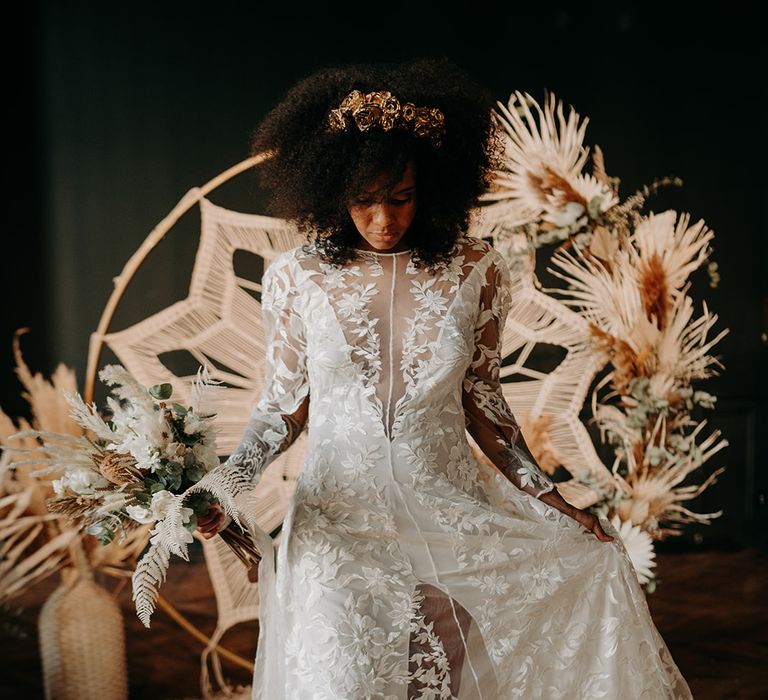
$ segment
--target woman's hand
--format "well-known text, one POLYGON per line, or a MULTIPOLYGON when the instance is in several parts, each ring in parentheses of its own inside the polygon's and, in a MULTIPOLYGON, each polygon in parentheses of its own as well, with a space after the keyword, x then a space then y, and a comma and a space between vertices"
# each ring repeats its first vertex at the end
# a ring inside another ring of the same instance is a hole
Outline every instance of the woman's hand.
POLYGON ((209 539, 216 535, 227 524, 228 518, 217 502, 210 505, 207 513, 203 516, 199 517, 197 523, 197 530, 201 533, 204 538, 209 539))
POLYGON ((570 515, 585 528, 595 534, 598 539, 602 541, 612 541, 614 537, 605 533, 597 516, 587 511, 579 509, 575 509, 570 515))

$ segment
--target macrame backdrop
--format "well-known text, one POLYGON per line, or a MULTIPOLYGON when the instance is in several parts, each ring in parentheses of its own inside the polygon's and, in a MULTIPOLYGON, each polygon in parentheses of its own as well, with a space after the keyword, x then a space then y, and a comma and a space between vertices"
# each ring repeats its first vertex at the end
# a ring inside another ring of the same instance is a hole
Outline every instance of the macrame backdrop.
MULTIPOLYGON (((164 354, 184 350, 209 369, 212 378, 223 382, 216 402, 219 456, 227 456, 241 437, 252 405, 261 391, 265 345, 260 308, 261 281, 237 275, 233 260, 237 251, 247 251, 262 260, 262 273, 276 255, 305 241, 294 227, 279 219, 229 210, 213 203, 205 195, 228 178, 258 163, 259 158, 241 162, 204 187, 191 189, 130 260, 119 277, 97 332, 92 335, 85 397, 91 401, 100 350, 104 342, 135 377, 146 386, 169 381, 179 402, 190 401, 189 388, 195 374, 176 375, 161 359, 164 354), (107 332, 111 317, 133 274, 151 249, 168 232, 184 211, 197 204, 201 218, 200 239, 187 298, 120 331, 107 332)), ((547 417, 550 448, 560 463, 583 482, 606 471, 579 416, 590 385, 605 362, 589 349, 586 320, 562 304, 536 289, 533 282, 533 257, 522 274, 513 275, 512 304, 502 342, 506 356, 516 358, 501 367, 501 375, 516 379, 505 384, 505 395, 517 417, 547 417), (526 366, 539 342, 561 347, 566 356, 551 372, 543 373, 526 366)), ((209 661, 219 686, 227 691, 216 647, 223 634, 235 624, 259 618, 258 583, 249 582, 244 567, 218 538, 200 538, 218 605, 218 625, 201 657, 201 686, 205 697, 212 695, 209 661)), ((263 530, 273 533, 274 546, 280 544, 279 527, 288 508, 304 458, 305 435, 300 437, 290 450, 276 458, 247 500, 263 530)), ((594 492, 573 480, 557 484, 567 501, 585 508, 597 501, 594 492)), ((481 214, 474 217, 470 235, 488 237, 481 214)))

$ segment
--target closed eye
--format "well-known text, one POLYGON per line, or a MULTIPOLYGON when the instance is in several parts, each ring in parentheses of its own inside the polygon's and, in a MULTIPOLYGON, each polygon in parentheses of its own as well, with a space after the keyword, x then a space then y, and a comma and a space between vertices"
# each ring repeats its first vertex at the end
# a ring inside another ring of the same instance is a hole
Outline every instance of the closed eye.
MULTIPOLYGON (((391 203, 401 205, 409 202, 413 199, 413 195, 409 195, 403 198, 393 198, 389 200, 391 203)), ((355 201, 357 204, 365 206, 373 204, 373 200, 362 198, 356 198, 355 201)))

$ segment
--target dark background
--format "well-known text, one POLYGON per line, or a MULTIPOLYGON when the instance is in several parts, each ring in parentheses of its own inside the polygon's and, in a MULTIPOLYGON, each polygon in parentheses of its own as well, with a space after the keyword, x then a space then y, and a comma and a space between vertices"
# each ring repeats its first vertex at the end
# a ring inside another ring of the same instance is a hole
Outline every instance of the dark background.
MULTIPOLYGON (((82 387, 89 339, 112 289, 112 280, 149 232, 187 192, 246 157, 249 131, 292 84, 316 67, 356 60, 388 60, 434 54, 448 54, 505 101, 514 90, 527 91, 541 103, 545 87, 589 120, 585 142, 603 148, 609 174, 621 177, 623 196, 665 174, 683 178, 683 188, 668 188, 649 202, 654 212, 672 208, 703 220, 715 231, 714 254, 722 279, 717 289, 708 288, 706 274, 696 274, 692 288, 698 316, 703 298, 720 317, 715 332, 727 326, 731 331, 715 348, 726 370, 700 387, 718 396, 717 409, 706 413, 709 429, 720 428, 730 444, 694 475, 696 484, 720 466, 728 467, 717 483, 689 505, 695 512, 725 511, 711 526, 690 526, 682 537, 659 546, 735 547, 745 543, 765 545, 768 481, 765 456, 768 310, 766 233, 765 56, 761 26, 748 7, 662 4, 477 4, 458 14, 439 4, 417 9, 414 4, 326 5, 309 13, 295 5, 265 12, 261 3, 129 3, 110 6, 74 2, 19 5, 19 21, 5 28, 18 41, 5 68, 9 79, 6 138, 10 179, 2 279, 4 304, 0 329, 0 406, 12 417, 29 414, 13 369, 12 338, 16 328, 29 327, 20 344, 29 367, 48 377, 59 361, 75 368, 82 387)), ((196 215, 186 216, 150 257, 122 303, 111 329, 118 329, 185 296, 196 244, 196 215)), ((263 200, 248 174, 213 198, 219 204, 258 213, 263 200)))

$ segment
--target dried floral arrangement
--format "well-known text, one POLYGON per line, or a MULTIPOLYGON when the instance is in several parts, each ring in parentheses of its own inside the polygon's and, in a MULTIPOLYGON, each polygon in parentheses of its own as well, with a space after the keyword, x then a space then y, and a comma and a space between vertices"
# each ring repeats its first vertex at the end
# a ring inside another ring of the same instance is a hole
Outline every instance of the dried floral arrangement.
POLYGON ((724 467, 715 470, 701 484, 687 483, 687 478, 727 444, 717 429, 702 437, 707 420, 695 421, 691 415, 694 408, 713 409, 716 398, 694 384, 716 374, 723 365, 710 351, 729 329, 708 337, 718 318, 703 301, 703 313, 695 317, 689 277, 705 264, 712 288, 718 284, 717 264, 711 260, 713 232, 700 220, 692 225, 688 214, 672 211, 640 213, 648 198, 662 186, 683 184, 676 178, 662 178, 621 201, 618 178, 607 176, 602 150, 595 145, 592 174, 583 172, 590 150, 582 144, 588 119, 581 121, 572 107, 566 120, 561 103, 549 92, 542 107, 527 93, 515 92, 493 115, 505 138, 504 160, 481 207, 484 225, 513 269, 529 271, 536 287, 561 304, 561 315, 577 314, 586 322, 579 327, 592 351, 603 359, 605 372, 591 391, 592 422, 598 427, 601 440, 613 449, 614 462, 602 477, 584 480, 597 497, 592 509, 613 520, 633 557, 640 581, 653 591, 653 541, 680 534, 685 523, 706 523, 723 512, 697 514, 684 505, 714 483, 724 467), (563 287, 543 288, 535 274, 535 259, 549 254, 547 270, 565 283, 563 287))
MULTIPOLYGON (((215 413, 209 411, 216 382, 211 380, 206 367, 201 367, 191 386, 191 406, 169 401, 174 390, 170 382, 144 387, 121 364, 103 366, 98 377, 112 388, 113 395, 107 397, 108 419, 93 403, 87 404, 77 391, 61 391, 80 430, 74 433, 30 428, 11 435, 9 439, 34 439, 38 444, 6 449, 28 455, 28 459, 16 461, 15 466, 37 465, 32 477, 62 474, 50 483, 57 496, 45 500, 46 509, 106 545, 126 542, 139 526, 152 524, 149 547, 141 557, 132 576, 134 600, 139 617, 148 627, 160 586, 165 579, 171 552, 188 561, 187 545, 192 543, 198 517, 206 514, 215 497, 195 487, 207 473, 220 465, 216 450, 215 413)), ((248 570, 261 559, 258 549, 237 521, 233 521, 219 533, 248 570)))
POLYGON ((118 578, 118 587, 123 586, 132 562, 145 546, 150 528, 139 526, 121 541, 101 547, 84 531, 76 527, 65 513, 50 512, 46 504, 57 496, 52 476, 34 474, 46 464, 41 460, 21 458, 26 450, 37 450, 41 443, 29 433, 33 431, 76 437, 82 434, 82 429, 69 415, 63 393, 77 390, 74 371, 59 363, 48 381, 39 373, 33 374, 24 361, 19 347, 19 336, 29 329, 21 329, 15 333, 13 345, 17 375, 25 390, 21 395, 30 403, 31 423, 22 417, 16 422, 0 409, 0 572, 0 602, 5 603, 57 571, 67 576, 84 568, 118 578))

